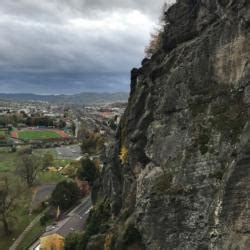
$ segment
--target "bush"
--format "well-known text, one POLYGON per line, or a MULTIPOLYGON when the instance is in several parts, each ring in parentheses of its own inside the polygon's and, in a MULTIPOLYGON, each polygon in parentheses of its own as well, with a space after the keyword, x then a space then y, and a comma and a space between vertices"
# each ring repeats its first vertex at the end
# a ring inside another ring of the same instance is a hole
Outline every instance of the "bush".
POLYGON ((62 209, 67 209, 78 202, 80 198, 80 191, 78 187, 75 182, 65 180, 57 184, 57 185, 55 189, 52 194, 50 202, 53 206, 58 207, 58 206, 62 209))
POLYGON ((40 225, 42 226, 46 226, 48 223, 49 225, 49 223, 53 218, 53 216, 47 212, 40 218, 40 225))
POLYGON ((129 224, 127 227, 123 236, 123 241, 125 246, 129 246, 136 243, 137 247, 136 249, 141 250, 145 249, 145 247, 143 243, 142 242, 142 238, 140 232, 135 228, 133 224, 129 224))
POLYGON ((76 233, 70 233, 65 239, 65 244, 64 249, 67 250, 73 250, 77 249, 77 245, 78 245, 80 241, 81 235, 76 233))

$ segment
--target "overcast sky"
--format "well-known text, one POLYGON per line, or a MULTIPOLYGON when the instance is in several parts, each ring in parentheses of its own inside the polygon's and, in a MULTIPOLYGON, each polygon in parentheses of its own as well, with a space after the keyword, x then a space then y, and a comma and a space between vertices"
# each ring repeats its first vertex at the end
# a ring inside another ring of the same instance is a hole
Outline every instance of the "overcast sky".
POLYGON ((62 93, 69 94, 85 91, 98 92, 106 92, 129 91, 130 69, 139 65, 144 55, 144 48, 148 43, 150 34, 157 22, 164 0, 35 0, 1 0, 0 9, 0 92, 17 93, 26 92, 44 94, 58 94, 62 93))

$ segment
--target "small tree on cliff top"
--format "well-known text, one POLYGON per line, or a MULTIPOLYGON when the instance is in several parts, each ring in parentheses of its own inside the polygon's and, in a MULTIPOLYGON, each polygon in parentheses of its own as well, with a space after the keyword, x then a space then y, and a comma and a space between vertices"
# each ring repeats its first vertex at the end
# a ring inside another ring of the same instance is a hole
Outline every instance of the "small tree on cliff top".
POLYGON ((164 3, 164 5, 163 5, 159 21, 159 27, 155 29, 153 33, 151 33, 151 36, 149 44, 145 49, 145 54, 147 58, 151 58, 153 54, 154 54, 162 47, 163 39, 164 26, 166 25, 165 17, 165 13, 170 6, 168 3, 164 3))

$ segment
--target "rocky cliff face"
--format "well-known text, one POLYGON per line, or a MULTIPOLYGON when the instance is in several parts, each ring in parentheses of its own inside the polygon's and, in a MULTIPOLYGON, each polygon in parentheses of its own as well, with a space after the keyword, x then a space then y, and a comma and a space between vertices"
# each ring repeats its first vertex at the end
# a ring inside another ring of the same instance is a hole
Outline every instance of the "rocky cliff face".
POLYGON ((249 58, 250 50, 249 39, 250 11, 248 0, 180 0, 165 13, 166 24, 163 36, 163 47, 149 60, 144 60, 142 68, 132 70, 131 85, 131 93, 128 106, 122 120, 110 161, 104 169, 99 185, 94 193, 94 197, 97 207, 92 216, 105 210, 105 216, 98 223, 103 224, 94 232, 98 234, 89 239, 88 249, 197 249, 250 249, 250 119, 250 84, 249 79, 250 73, 249 58))

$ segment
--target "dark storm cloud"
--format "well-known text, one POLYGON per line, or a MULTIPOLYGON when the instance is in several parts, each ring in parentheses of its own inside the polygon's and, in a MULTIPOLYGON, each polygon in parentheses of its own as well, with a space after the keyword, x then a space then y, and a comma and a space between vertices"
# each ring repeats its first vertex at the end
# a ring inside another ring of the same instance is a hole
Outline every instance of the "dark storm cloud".
POLYGON ((117 0, 110 1, 98 0, 45 0, 41 1, 27 0, 2 0, 0 10, 0 92, 74 93, 81 91, 113 91, 128 90, 129 80, 129 72, 132 67, 138 65, 143 56, 143 50, 149 39, 149 35, 152 30, 164 0, 153 1, 137 0, 133 1, 117 0))

